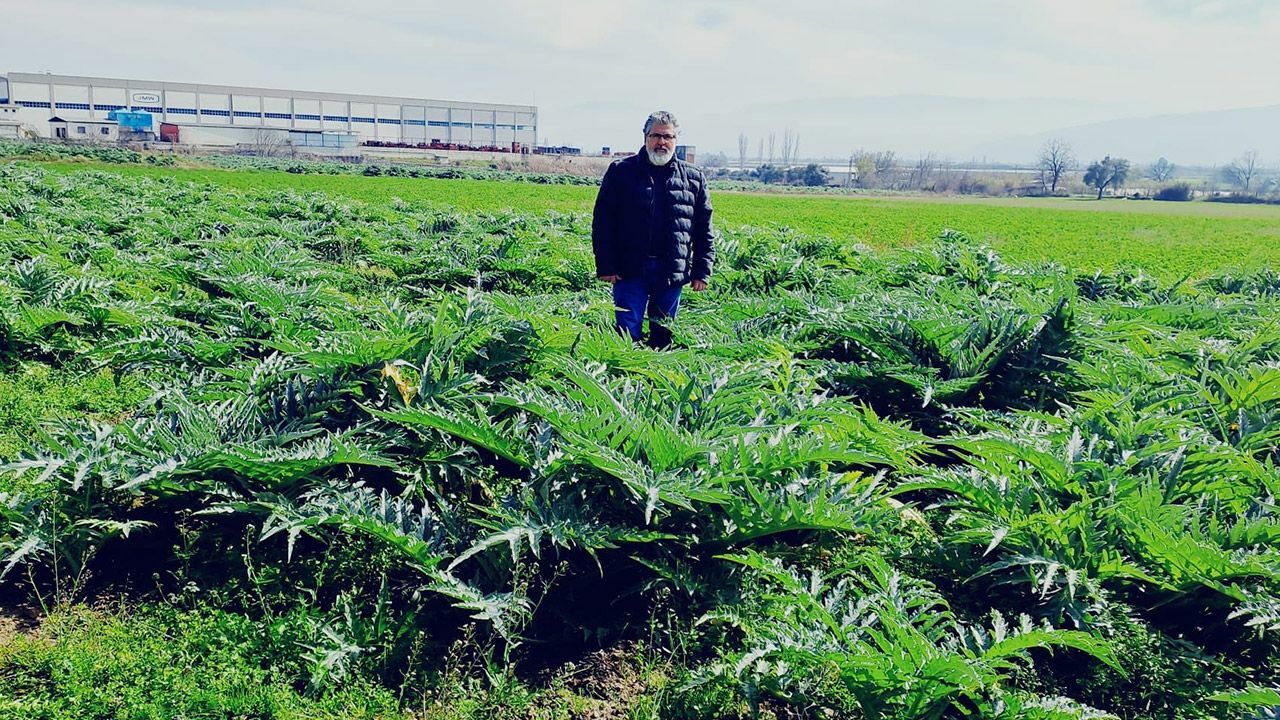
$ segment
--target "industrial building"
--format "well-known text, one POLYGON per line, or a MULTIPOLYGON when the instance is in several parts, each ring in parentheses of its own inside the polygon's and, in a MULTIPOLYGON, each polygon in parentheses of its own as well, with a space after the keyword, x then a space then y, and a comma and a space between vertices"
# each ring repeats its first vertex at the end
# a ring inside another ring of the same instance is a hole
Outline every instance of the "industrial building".
POLYGON ((537 111, 535 106, 463 102, 416 98, 286 90, 248 87, 11 72, 0 76, 0 119, 30 136, 74 138, 81 126, 96 139, 117 137, 115 129, 103 134, 103 127, 116 124, 115 111, 129 112, 130 132, 148 132, 137 125, 143 114, 151 115, 153 126, 148 130, 155 137, 192 145, 231 146, 260 142, 266 136, 313 148, 339 148, 366 143, 393 145, 452 145, 461 148, 531 148, 537 145, 537 111))

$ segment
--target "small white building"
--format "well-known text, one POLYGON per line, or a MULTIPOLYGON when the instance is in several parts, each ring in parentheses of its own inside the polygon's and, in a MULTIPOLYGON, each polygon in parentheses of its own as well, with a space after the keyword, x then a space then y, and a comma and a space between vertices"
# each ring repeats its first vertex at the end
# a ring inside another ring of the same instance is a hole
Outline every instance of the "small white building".
POLYGON ((65 120, 57 116, 49 118, 50 135, 56 139, 86 142, 107 143, 115 143, 119 140, 118 122, 103 120, 65 120))
POLYGON ((21 124, 19 119, 17 106, 6 104, 0 104, 0 138, 15 138, 22 137, 23 133, 20 129, 21 124))

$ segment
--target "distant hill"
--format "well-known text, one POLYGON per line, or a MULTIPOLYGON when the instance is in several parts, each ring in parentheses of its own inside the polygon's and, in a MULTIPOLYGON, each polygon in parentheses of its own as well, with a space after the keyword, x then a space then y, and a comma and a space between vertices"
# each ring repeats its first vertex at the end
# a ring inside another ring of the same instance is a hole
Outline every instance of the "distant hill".
POLYGON ((1063 138, 1072 144, 1078 158, 1083 162, 1109 154, 1124 157, 1139 163, 1147 163, 1162 156, 1177 164, 1208 166, 1226 164, 1249 150, 1258 150, 1266 166, 1280 165, 1280 105, 1263 107, 1121 119, 1074 126, 1049 131, 1010 136, 1003 139, 974 145, 972 155, 998 160, 1024 163, 1035 158, 1048 138, 1063 138))
MULTIPOLYGON (((833 97, 781 102, 757 102, 741 107, 690 108, 687 125, 704 133, 703 143, 726 150, 731 157, 736 155, 736 137, 739 132, 748 135, 750 157, 756 156, 759 140, 773 130, 777 144, 782 142, 784 128, 790 128, 801 135, 801 156, 810 157, 821 154, 837 157, 854 149, 893 150, 909 160, 930 152, 959 161, 983 159, 984 153, 971 153, 971 147, 1028 130, 1089 123, 1132 114, 1132 107, 1082 100, 1050 98, 1022 98, 1006 99, 916 95, 833 97), (706 139, 705 132, 714 127, 721 135, 706 139)), ((1035 157, 1000 153, 993 160, 1031 162, 1035 157)))

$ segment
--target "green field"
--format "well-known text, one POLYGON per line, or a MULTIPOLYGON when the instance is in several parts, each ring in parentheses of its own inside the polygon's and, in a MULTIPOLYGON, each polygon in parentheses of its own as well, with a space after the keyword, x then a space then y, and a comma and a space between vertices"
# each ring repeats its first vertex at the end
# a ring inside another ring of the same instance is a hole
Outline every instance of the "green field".
POLYGON ((588 207, 595 189, 522 183, 151 168, 131 165, 0 163, 0 719, 495 718, 750 718, 1258 720, 1280 709, 1280 291, 1274 210, 1192 205, 716 195, 722 235, 710 290, 685 295, 668 349, 633 344, 613 331, 612 300, 593 272, 588 207))
MULTIPOLYGON (((717 222, 727 227, 791 228, 797 232, 883 248, 911 245, 930 240, 948 227, 988 243, 1008 258, 1020 261, 1055 261, 1081 271, 1134 266, 1167 281, 1216 273, 1251 270, 1280 264, 1280 207, 1120 200, 869 198, 838 196, 767 195, 723 192, 713 196, 717 222)), ((296 175, 281 173, 110 166, 100 166, 109 171, 130 175, 171 177, 244 190, 294 190, 322 192, 378 205, 392 198, 470 211, 521 210, 589 213, 596 192, 594 187, 542 185, 471 180, 440 180, 380 177, 296 175)), ((67 164, 66 171, 78 171, 83 165, 67 164)))

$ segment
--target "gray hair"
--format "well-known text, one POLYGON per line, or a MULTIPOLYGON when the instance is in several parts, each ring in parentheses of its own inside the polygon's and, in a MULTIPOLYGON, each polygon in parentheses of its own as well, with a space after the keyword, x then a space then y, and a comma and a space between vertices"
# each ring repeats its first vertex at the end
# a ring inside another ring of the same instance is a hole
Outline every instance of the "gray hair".
POLYGON ((653 125, 657 124, 670 125, 675 128, 678 134, 679 128, 679 124, 674 115, 666 110, 659 110, 650 114, 647 119, 644 126, 644 134, 647 136, 653 125))

